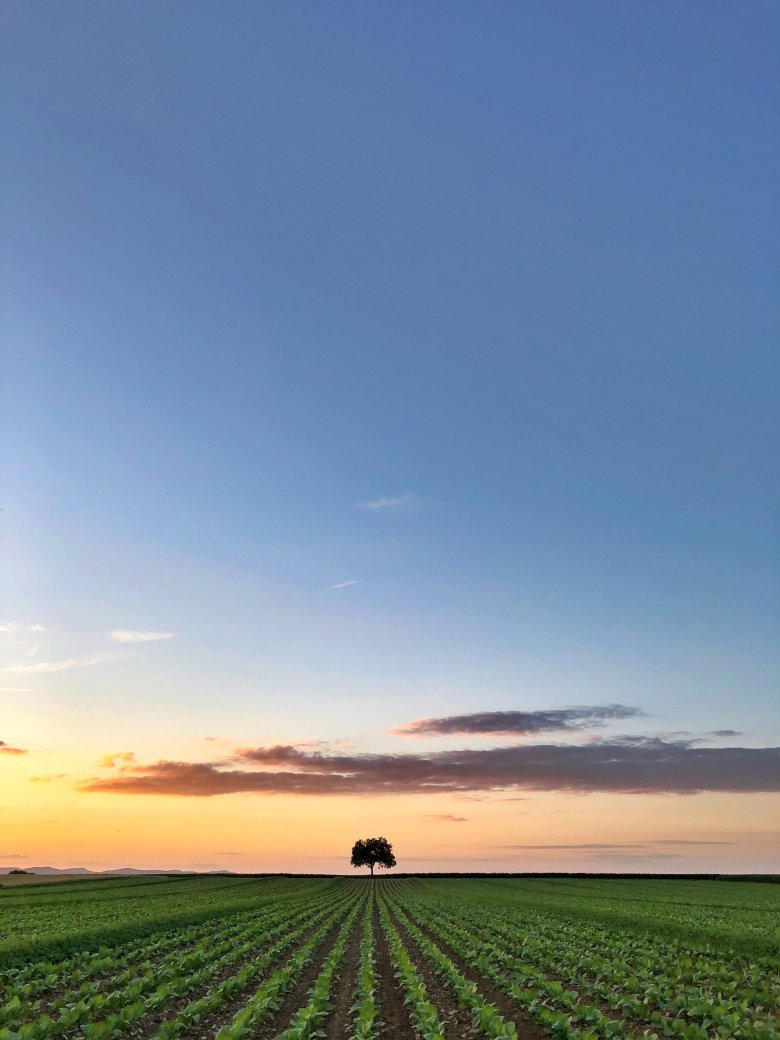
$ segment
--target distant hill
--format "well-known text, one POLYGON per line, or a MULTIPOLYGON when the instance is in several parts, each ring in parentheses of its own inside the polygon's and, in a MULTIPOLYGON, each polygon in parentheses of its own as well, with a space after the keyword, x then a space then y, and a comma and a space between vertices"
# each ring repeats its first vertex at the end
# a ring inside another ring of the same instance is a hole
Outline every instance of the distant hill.
MULTIPOLYGON (((24 866, 25 873, 43 876, 54 875, 77 875, 90 876, 113 875, 183 875, 191 872, 176 869, 168 870, 146 869, 130 867, 126 867, 113 870, 95 871, 84 867, 58 868, 50 866, 24 866)), ((12 870, 21 868, 13 867, 0 867, 0 875, 7 875, 12 870)), ((223 871, 213 873, 230 873, 223 871)))

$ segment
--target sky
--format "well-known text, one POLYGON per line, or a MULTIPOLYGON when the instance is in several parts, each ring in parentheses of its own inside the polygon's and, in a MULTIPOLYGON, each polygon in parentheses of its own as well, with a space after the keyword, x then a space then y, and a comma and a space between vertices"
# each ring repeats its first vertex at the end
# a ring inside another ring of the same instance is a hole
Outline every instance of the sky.
POLYGON ((386 835, 403 870, 776 871, 780 785, 780 507, 777 76, 780 12, 770 2, 459 3, 77 3, 8 1, 3 6, 3 553, 0 686, 0 865, 345 871, 355 838, 386 835))

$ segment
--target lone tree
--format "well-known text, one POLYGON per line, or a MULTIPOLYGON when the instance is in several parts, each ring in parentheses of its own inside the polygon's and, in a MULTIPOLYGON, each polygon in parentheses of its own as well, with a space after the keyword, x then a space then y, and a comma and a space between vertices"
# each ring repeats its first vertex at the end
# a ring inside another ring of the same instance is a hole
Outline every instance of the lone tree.
POLYGON ((376 838, 360 839, 353 846, 350 863, 354 867, 369 866, 373 878, 375 864, 385 868, 396 867, 396 860, 393 853, 392 845, 383 837, 376 838))

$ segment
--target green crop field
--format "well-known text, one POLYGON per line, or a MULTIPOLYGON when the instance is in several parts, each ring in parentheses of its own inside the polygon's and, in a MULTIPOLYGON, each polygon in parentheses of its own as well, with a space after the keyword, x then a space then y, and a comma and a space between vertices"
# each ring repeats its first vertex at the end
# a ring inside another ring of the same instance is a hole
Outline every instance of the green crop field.
POLYGON ((227 877, 119 878, 0 889, 0 1040, 68 1040, 210 1038, 221 1040, 337 1040, 435 1040, 439 1038, 595 1038, 678 1037, 686 1040, 779 1038, 780 886, 755 882, 549 878, 421 879, 227 877))

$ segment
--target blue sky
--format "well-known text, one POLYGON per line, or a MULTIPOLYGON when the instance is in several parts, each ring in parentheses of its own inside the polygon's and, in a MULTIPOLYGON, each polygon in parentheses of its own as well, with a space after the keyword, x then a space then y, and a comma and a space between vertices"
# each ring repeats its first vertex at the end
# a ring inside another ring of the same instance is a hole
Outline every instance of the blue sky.
MULTIPOLYGON (((8 689, 5 716, 46 715, 52 727, 98 725, 110 690, 131 701, 127 731, 148 739, 148 709, 193 734, 215 729, 320 739, 353 736, 381 745, 385 728, 423 715, 620 702, 642 707, 658 731, 737 727, 746 747, 778 740, 778 504, 777 105, 778 11, 768 3, 606 4, 12 4, 4 5, 7 235, 5 249, 6 525, 8 618, 45 625, 47 661, 103 654, 107 630, 171 631, 176 635, 79 669, 64 669, 30 692, 8 689)), ((118 720, 108 711, 101 740, 118 720)))

